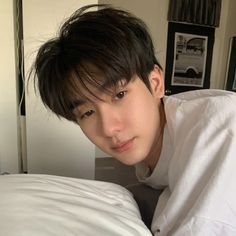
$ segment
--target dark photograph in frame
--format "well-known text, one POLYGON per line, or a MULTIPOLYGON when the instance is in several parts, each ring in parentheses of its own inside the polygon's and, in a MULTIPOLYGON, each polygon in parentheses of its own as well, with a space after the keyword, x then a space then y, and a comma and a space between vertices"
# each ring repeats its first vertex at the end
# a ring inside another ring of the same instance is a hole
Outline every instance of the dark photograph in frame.
POLYGON ((179 23, 169 22, 168 29, 167 56, 166 61, 166 65, 165 82, 166 90, 169 94, 173 94, 186 91, 191 90, 201 89, 210 87, 210 79, 212 58, 212 54, 214 42, 214 33, 215 29, 211 27, 179 23))
POLYGON ((234 37, 232 37, 230 41, 229 56, 228 64, 227 69, 226 82, 225 89, 227 90, 236 92, 236 36, 234 37))

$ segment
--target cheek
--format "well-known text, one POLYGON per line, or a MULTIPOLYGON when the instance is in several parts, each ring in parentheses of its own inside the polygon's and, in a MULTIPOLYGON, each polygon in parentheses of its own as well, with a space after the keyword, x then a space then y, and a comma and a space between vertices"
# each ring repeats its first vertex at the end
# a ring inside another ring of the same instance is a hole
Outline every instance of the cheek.
POLYGON ((108 150, 105 150, 107 145, 105 142, 104 138, 99 132, 97 129, 98 126, 100 126, 96 123, 92 122, 88 124, 90 125, 82 126, 81 127, 81 128, 83 132, 90 141, 98 147, 104 151, 106 151, 108 150))
POLYGON ((133 125, 137 126, 137 128, 147 128, 157 122, 158 110, 158 105, 156 101, 152 96, 148 94, 149 95, 143 96, 138 97, 140 98, 135 99, 132 105, 131 104, 128 110, 127 108, 127 112, 125 117, 129 117, 129 122, 133 125))
POLYGON ((94 125, 92 124, 88 125, 81 125, 80 127, 83 132, 89 140, 93 143, 97 142, 96 141, 96 132, 94 128, 94 125))

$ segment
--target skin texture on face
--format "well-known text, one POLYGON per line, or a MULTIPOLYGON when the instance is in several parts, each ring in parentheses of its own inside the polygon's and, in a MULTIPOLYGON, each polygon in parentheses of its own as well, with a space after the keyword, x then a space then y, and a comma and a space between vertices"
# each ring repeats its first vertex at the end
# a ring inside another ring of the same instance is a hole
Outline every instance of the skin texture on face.
POLYGON ((114 157, 123 163, 128 165, 132 165, 144 160, 152 169, 155 165, 160 155, 165 118, 164 114, 163 105, 160 99, 164 96, 163 79, 161 71, 156 65, 149 75, 149 79, 152 92, 148 89, 140 78, 136 76, 128 83, 121 83, 109 94, 102 92, 97 89, 91 88, 93 92, 99 99, 92 97, 88 100, 81 100, 74 111, 78 119, 78 123, 85 134, 92 142, 102 150, 114 157))

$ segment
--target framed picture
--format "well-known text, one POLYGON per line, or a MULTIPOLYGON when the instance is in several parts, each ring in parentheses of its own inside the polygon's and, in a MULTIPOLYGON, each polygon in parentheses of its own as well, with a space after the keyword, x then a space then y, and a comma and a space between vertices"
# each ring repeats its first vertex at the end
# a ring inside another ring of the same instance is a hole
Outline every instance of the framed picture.
POLYGON ((226 80, 225 89, 227 90, 236 92, 236 37, 232 37, 230 43, 229 53, 229 57, 227 69, 226 80))
POLYGON ((208 88, 210 87, 210 77, 211 69, 212 55, 214 40, 214 28, 196 25, 185 24, 179 23, 169 22, 168 29, 167 55, 166 62, 166 74, 165 72, 166 91, 172 94, 190 90, 208 88))

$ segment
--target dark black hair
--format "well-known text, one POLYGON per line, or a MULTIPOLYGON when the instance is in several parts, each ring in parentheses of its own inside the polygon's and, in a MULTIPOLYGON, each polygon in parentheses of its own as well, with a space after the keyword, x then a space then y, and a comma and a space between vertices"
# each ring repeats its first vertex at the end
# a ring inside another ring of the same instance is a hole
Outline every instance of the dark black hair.
POLYGON ((84 96, 84 91, 89 91, 87 84, 103 89, 108 92, 107 87, 112 86, 116 86, 119 81, 124 80, 129 82, 135 74, 141 78, 149 90, 150 88, 148 76, 155 64, 161 67, 155 56, 153 44, 150 35, 144 22, 130 13, 122 10, 113 8, 108 5, 88 5, 77 10, 62 26, 57 37, 52 39, 41 46, 39 50, 34 64, 35 72, 35 85, 38 87, 43 103, 59 116, 76 122, 76 118, 73 112, 75 96, 84 96), (92 7, 98 7, 98 10, 90 11, 92 7), (103 79, 103 81, 98 79, 98 72, 103 79), (102 87, 105 81, 106 86, 102 87))

